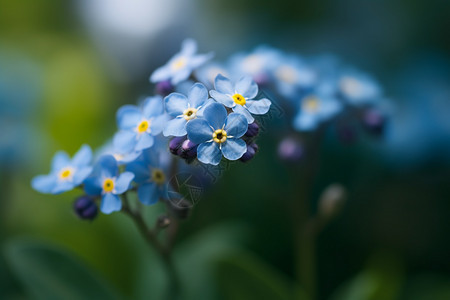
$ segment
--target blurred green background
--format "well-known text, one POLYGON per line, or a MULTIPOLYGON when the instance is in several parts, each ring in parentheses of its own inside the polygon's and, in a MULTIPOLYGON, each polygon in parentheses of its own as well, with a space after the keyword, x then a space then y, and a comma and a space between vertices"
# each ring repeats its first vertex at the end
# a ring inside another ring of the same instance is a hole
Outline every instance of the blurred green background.
MULTIPOLYGON (((218 1, 97 0, 67 1, 36 0, 0 1, 0 242, 3 249, 0 264, 0 299, 47 298, 49 291, 57 299, 99 298, 160 299, 165 284, 160 263, 138 234, 132 223, 120 214, 102 215, 92 222, 79 221, 71 209, 77 191, 57 196, 41 195, 30 188, 32 176, 46 172, 54 152, 62 148, 72 154, 85 142, 97 149, 110 139, 116 130, 115 111, 123 104, 136 102, 139 97, 154 93, 147 76, 176 52, 185 36, 198 39, 201 51, 214 51, 220 60, 238 51, 249 50, 260 43, 303 54, 337 53, 347 61, 375 75, 397 107, 385 139, 363 140, 347 146, 330 136, 321 146, 319 165, 309 201, 314 213, 321 190, 336 181, 347 188, 349 196, 341 214, 324 229, 317 241, 318 299, 450 299, 450 128, 448 114, 450 110, 450 34, 450 6, 446 0, 361 1, 353 0, 299 1, 278 0, 218 1), (66 253, 74 259, 64 265, 52 251, 66 253), (60 278, 69 278, 74 286, 59 283, 60 278), (51 274, 58 269, 62 277, 51 274)), ((260 152, 250 164, 234 164, 195 207, 189 220, 183 222, 175 253, 182 277, 186 280, 185 299, 288 299, 302 294, 295 278, 294 223, 291 214, 297 194, 295 173, 277 159, 276 154, 279 132, 269 130, 259 138, 260 152)), ((149 219, 155 219, 161 208, 148 208, 149 219)))

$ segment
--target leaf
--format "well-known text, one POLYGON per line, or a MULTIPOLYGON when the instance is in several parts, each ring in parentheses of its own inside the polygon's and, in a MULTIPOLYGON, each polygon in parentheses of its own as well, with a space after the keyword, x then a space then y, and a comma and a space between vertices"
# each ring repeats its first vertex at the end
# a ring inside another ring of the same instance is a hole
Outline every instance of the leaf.
POLYGON ((307 299, 306 294, 292 282, 282 274, 268 265, 253 254, 241 252, 237 254, 228 256, 223 258, 218 262, 216 270, 217 278, 221 288, 221 293, 225 299, 294 299, 294 295, 299 299, 307 299))
POLYGON ((430 299, 437 300, 445 300, 450 299, 450 278, 435 274, 422 274, 413 277, 407 282, 404 293, 402 299, 415 300, 426 300, 430 299))
POLYGON ((4 247, 6 261, 15 276, 32 298, 39 299, 118 299, 117 293, 115 293, 101 280, 95 275, 77 258, 58 247, 31 240, 23 239, 19 239, 8 242, 4 247))

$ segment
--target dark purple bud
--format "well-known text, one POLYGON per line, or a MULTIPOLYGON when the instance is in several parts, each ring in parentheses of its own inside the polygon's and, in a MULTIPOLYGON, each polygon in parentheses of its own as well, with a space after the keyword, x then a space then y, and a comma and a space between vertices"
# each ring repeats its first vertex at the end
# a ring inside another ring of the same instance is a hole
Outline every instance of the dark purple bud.
POLYGON ((270 80, 268 75, 264 73, 260 73, 253 76, 253 80, 257 83, 258 86, 263 86, 269 83, 270 80))
POLYGON ((97 216, 98 212, 98 208, 96 204, 91 197, 85 195, 76 199, 74 203, 74 208, 75 212, 79 218, 83 219, 92 220, 97 216))
POLYGON ((174 137, 169 143, 169 149, 172 154, 177 155, 178 155, 178 152, 182 144, 186 139, 186 136, 181 136, 183 137, 174 137))
POLYGON ((363 113, 362 120, 365 129, 370 133, 375 135, 379 135, 383 134, 386 122, 386 116, 379 111, 380 110, 372 109, 368 109, 363 113))
POLYGON ((169 80, 165 80, 167 81, 162 81, 157 83, 156 86, 156 93, 162 95, 163 97, 168 95, 175 90, 173 86, 169 80))
POLYGON ((245 162, 247 162, 251 160, 255 155, 258 149, 258 148, 257 144, 253 143, 249 145, 247 145, 247 150, 240 159, 240 161, 245 162))
POLYGON ((247 137, 256 137, 258 135, 259 131, 259 125, 255 122, 254 122, 248 125, 247 133, 246 131, 245 135, 247 137))
POLYGON ((197 151, 198 145, 187 139, 181 144, 181 146, 178 151, 179 156, 182 158, 187 159, 191 159, 196 157, 197 155, 197 151))
POLYGON ((299 161, 303 156, 304 152, 304 149, 300 141, 296 139, 291 137, 287 137, 281 141, 278 147, 278 154, 281 159, 286 161, 295 162, 299 161))

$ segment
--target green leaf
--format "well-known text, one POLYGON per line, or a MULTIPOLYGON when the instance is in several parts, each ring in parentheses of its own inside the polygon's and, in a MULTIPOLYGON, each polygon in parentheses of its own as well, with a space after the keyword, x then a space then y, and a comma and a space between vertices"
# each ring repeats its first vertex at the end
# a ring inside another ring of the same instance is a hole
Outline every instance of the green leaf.
POLYGON ((95 275, 78 259, 64 250, 58 247, 31 240, 22 239, 18 239, 9 242, 4 246, 4 250, 6 261, 12 272, 23 286, 32 298, 49 300, 56 299, 118 299, 117 294, 112 291, 106 284, 95 275))
POLYGON ((412 277, 406 284, 404 293, 402 299, 413 300, 426 300, 430 299, 437 300, 446 300, 450 299, 450 278, 435 274, 423 274, 412 277))
POLYGON ((246 252, 243 252, 225 257, 218 262, 216 271, 217 279, 221 288, 221 293, 225 299, 279 299, 307 299, 305 294, 300 288, 295 286, 293 282, 283 274, 271 267, 253 254, 246 252))

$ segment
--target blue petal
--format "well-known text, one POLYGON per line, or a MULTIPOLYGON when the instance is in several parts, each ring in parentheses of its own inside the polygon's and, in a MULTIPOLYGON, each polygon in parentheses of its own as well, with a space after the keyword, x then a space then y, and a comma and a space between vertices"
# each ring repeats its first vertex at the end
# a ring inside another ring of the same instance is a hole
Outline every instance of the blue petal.
POLYGON ((253 114, 260 115, 267 113, 269 110, 271 105, 271 101, 267 99, 263 98, 265 99, 255 100, 249 100, 246 102, 246 106, 249 112, 253 114))
POLYGON ((134 148, 136 144, 137 140, 136 137, 137 137, 135 132, 122 130, 116 133, 113 139, 113 144, 115 149, 120 153, 126 153, 131 152, 134 148))
POLYGON ((102 155, 97 163, 101 170, 101 173, 108 177, 115 177, 118 172, 118 167, 117 162, 113 156, 111 155, 102 155))
POLYGON ((51 193, 54 194, 58 194, 72 190, 75 186, 75 185, 73 182, 69 181, 61 181, 63 182, 58 182, 54 188, 51 193))
POLYGON ((189 140, 190 140, 195 143, 198 144, 211 140, 212 138, 213 131, 210 126, 208 122, 204 119, 196 119, 189 121, 186 125, 186 129, 189 140))
POLYGON ((235 90, 234 90, 232 82, 227 78, 220 74, 216 76, 215 81, 215 90, 223 94, 227 94, 231 95, 235 94, 235 90))
POLYGON ((157 185, 153 183, 148 183, 146 184, 140 185, 138 188, 138 197, 139 199, 143 204, 150 205, 157 203, 159 199, 157 185))
POLYGON ((91 148, 87 145, 83 145, 80 149, 74 156, 72 160, 72 165, 75 166, 85 166, 89 164, 91 162, 92 158, 92 152, 91 148))
POLYGON ((230 107, 234 107, 236 104, 233 100, 230 95, 221 93, 217 91, 213 90, 211 90, 210 93, 211 97, 213 98, 220 103, 221 103, 226 106, 232 108, 230 107))
POLYGON ((153 145, 154 141, 154 137, 147 133, 142 133, 138 138, 138 139, 137 143, 135 147, 135 151, 138 151, 143 150, 149 148, 153 145))
POLYGON ((150 78, 151 83, 155 83, 163 81, 169 79, 171 76, 171 72, 170 67, 169 65, 165 65, 155 70, 152 74, 150 78))
POLYGON ((179 93, 172 93, 165 97, 164 103, 165 101, 165 108, 167 113, 173 117, 179 116, 179 115, 183 114, 184 110, 188 108, 188 102, 187 97, 179 93))
POLYGON ((206 88, 203 84, 199 83, 195 83, 190 89, 188 95, 188 101, 191 107, 197 108, 199 106, 203 105, 208 98, 208 92, 206 88))
POLYGON ((228 136, 231 136, 235 138, 239 138, 245 134, 248 128, 248 125, 247 120, 243 115, 236 113, 230 113, 225 121, 225 125, 224 129, 227 133, 228 136))
POLYGON ((163 132, 164 136, 183 136, 187 134, 186 128, 186 124, 187 122, 183 117, 179 117, 169 121, 166 125, 163 132))
POLYGON ((102 198, 100 209, 104 214, 109 214, 116 211, 120 211, 122 206, 122 203, 119 197, 119 196, 110 193, 106 193, 102 198))
POLYGON ((248 124, 250 124, 254 122, 254 118, 253 117, 247 109, 240 105, 236 105, 233 109, 233 111, 246 117, 248 124))
POLYGON ((195 55, 195 56, 191 58, 189 63, 191 68, 191 69, 195 69, 199 67, 209 60, 214 57, 214 53, 213 52, 209 52, 211 53, 203 54, 195 55))
POLYGON ((294 125, 293 123, 294 128, 300 131, 309 131, 315 129, 317 126, 318 120, 317 115, 313 115, 304 113, 300 113, 295 117, 294 121, 294 125))
POLYGON ((230 160, 236 160, 242 157, 243 154, 247 151, 247 147, 245 142, 241 139, 230 138, 226 140, 226 141, 222 146, 222 152, 224 157, 230 160))
POLYGON ((166 114, 155 117, 155 118, 152 119, 150 135, 157 135, 161 133, 166 125, 169 118, 170 117, 166 114))
POLYGON ((187 79, 191 73, 193 71, 189 68, 184 68, 184 69, 177 71, 174 75, 171 80, 171 83, 174 85, 176 85, 182 81, 187 79))
POLYGON ((142 105, 142 114, 145 119, 149 119, 149 118, 163 114, 164 110, 164 105, 162 97, 158 96, 153 96, 155 97, 150 97, 146 98, 146 99, 142 105))
POLYGON ((190 39, 185 39, 182 43, 181 49, 180 53, 184 56, 189 56, 187 57, 194 55, 197 51, 197 44, 195 40, 188 38, 190 39))
POLYGON ((217 143, 213 142, 207 142, 209 143, 204 143, 199 145, 197 150, 198 156, 198 160, 206 164, 218 165, 220 163, 222 156, 222 154, 217 143))
POLYGON ((197 117, 203 117, 204 109, 210 104, 216 102, 214 99, 210 98, 208 99, 207 99, 203 105, 198 109, 197 113, 197 117))
POLYGON ((85 180, 84 181, 84 190, 86 193, 87 194, 93 196, 97 196, 101 194, 102 190, 100 179, 99 177, 89 177, 85 180))
POLYGON ((74 175, 73 180, 74 185, 78 186, 79 185, 92 173, 93 168, 89 166, 85 167, 83 167, 79 169, 77 169, 74 175))
POLYGON ((134 177, 134 174, 130 172, 125 172, 121 174, 120 174, 118 178, 116 179, 115 184, 115 193, 117 194, 121 194, 128 190, 130 184, 134 177))
POLYGON ((62 151, 58 151, 54 156, 52 160, 51 166, 51 170, 54 171, 58 171, 65 167, 66 167, 70 165, 70 158, 66 152, 62 151))
POLYGON ((148 166, 144 161, 140 160, 131 163, 126 166, 126 171, 131 172, 135 175, 134 180, 137 183, 141 183, 145 182, 149 180, 151 176, 150 172, 150 168, 148 166))
POLYGON ((253 80, 251 76, 244 76, 235 84, 235 88, 236 92, 242 95, 246 100, 255 98, 258 93, 258 87, 257 85, 253 80))
POLYGON ((134 129, 142 119, 142 113, 140 109, 136 106, 132 105, 125 105, 118 109, 116 116, 117 122, 119 129, 125 130, 128 129, 134 129))
POLYGON ((223 128, 224 123, 227 116, 227 111, 225 107, 221 104, 217 103, 212 103, 208 105, 207 105, 204 110, 203 112, 203 116, 214 129, 219 129, 223 128))
POLYGON ((57 183, 57 176, 53 174, 48 174, 50 175, 41 175, 37 176, 32 179, 31 184, 33 188, 34 189, 42 193, 51 193, 57 183))
POLYGON ((337 113, 342 109, 342 105, 337 99, 333 98, 327 98, 320 102, 320 114, 322 119, 328 119, 335 115, 337 113))

